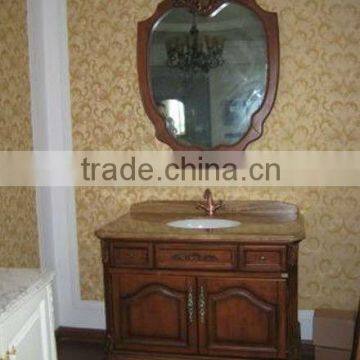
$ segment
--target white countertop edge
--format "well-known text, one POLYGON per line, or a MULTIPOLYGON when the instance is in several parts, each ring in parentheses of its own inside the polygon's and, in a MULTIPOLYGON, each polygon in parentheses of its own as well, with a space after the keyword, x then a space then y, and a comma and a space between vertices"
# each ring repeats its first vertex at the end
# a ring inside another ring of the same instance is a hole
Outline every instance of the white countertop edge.
MULTIPOLYGON (((24 290, 18 294, 15 298, 11 299, 10 302, 5 305, 5 307, 0 308, 0 323, 4 321, 15 312, 23 305, 29 301, 30 301, 32 297, 45 288, 50 284, 51 284, 55 277, 55 273, 51 271, 40 271, 39 272, 38 278, 32 283, 24 290)), ((20 269, 25 271, 28 270, 38 270, 40 269, 20 269)), ((0 271, 5 269, 0 268, 0 271)), ((19 268, 15 270, 20 270, 19 268)))

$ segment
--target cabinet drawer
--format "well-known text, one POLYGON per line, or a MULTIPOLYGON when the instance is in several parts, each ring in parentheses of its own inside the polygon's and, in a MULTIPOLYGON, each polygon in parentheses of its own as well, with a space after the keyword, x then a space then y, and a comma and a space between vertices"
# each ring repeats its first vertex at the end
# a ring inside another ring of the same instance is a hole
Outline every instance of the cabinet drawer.
POLYGON ((146 243, 134 244, 126 244, 112 244, 111 249, 111 266, 116 267, 146 268, 151 268, 153 260, 152 257, 152 246, 146 243))
POLYGON ((250 246, 241 246, 239 250, 239 265, 241 270, 248 271, 286 271, 286 246, 250 246))
POLYGON ((237 266, 237 250, 236 246, 214 246, 200 245, 175 244, 171 245, 157 245, 155 253, 156 268, 167 269, 193 269, 216 270, 235 270, 237 266))

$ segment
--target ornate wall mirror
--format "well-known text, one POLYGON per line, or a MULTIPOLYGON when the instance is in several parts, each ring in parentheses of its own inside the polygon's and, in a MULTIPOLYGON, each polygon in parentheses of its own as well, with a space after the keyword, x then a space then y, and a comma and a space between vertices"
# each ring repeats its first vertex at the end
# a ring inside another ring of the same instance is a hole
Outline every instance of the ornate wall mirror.
POLYGON ((154 15, 138 25, 138 68, 141 93, 146 112, 156 128, 156 137, 175 150, 243 150, 252 142, 262 136, 264 122, 271 110, 275 100, 279 69, 279 40, 277 14, 267 12, 258 6, 254 0, 166 0, 160 3, 154 15))

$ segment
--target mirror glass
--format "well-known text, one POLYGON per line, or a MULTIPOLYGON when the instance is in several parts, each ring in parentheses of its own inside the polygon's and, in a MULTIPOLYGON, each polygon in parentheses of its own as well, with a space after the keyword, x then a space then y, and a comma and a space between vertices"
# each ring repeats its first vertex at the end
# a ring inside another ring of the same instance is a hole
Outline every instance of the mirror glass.
POLYGON ((180 143, 187 146, 197 146, 208 149, 221 145, 232 145, 240 141, 247 133, 251 125, 252 116, 260 109, 265 97, 268 65, 266 36, 263 24, 256 14, 246 7, 235 3, 228 3, 210 16, 200 16, 185 8, 176 8, 169 11, 156 25, 152 33, 150 51, 150 78, 153 100, 164 120, 168 131, 180 143))

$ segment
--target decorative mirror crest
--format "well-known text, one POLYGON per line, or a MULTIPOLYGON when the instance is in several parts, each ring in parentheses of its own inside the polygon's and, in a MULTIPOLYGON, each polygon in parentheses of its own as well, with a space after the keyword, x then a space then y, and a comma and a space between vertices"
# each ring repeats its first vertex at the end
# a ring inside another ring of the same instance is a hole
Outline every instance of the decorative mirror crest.
POLYGON ((173 0, 173 6, 176 7, 186 7, 195 11, 200 15, 206 15, 210 13, 220 5, 225 2, 221 0, 173 0))
POLYGON ((262 136, 264 122, 270 113, 275 101, 279 71, 279 43, 277 15, 266 11, 259 7, 254 0, 163 0, 152 17, 138 24, 138 69, 141 93, 146 113, 155 126, 157 138, 175 150, 244 150, 249 144, 262 136))

